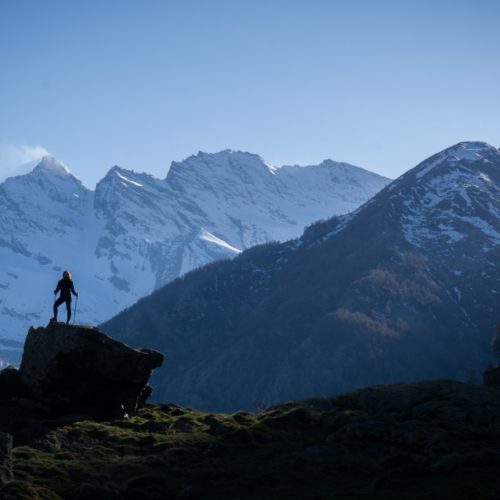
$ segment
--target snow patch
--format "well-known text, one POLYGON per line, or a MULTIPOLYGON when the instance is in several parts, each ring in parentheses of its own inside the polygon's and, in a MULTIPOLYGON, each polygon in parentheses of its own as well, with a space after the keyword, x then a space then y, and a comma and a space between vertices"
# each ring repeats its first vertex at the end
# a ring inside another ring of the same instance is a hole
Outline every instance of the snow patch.
POLYGON ((269 172, 273 175, 277 175, 278 167, 275 166, 269 163, 264 161, 264 165, 268 168, 269 172))
POLYGON ((225 241, 209 232, 202 228, 200 235, 200 239, 214 244, 224 248, 238 254, 243 251, 231 245, 225 241))
POLYGON ((479 178, 483 181, 488 183, 489 185, 492 182, 489 176, 483 173, 480 173, 479 176, 479 178))
POLYGON ((126 186, 127 188, 126 183, 136 186, 137 187, 143 187, 143 184, 141 184, 135 181, 131 180, 125 176, 121 174, 116 170, 115 171, 116 175, 123 181, 126 181, 121 183, 126 186))

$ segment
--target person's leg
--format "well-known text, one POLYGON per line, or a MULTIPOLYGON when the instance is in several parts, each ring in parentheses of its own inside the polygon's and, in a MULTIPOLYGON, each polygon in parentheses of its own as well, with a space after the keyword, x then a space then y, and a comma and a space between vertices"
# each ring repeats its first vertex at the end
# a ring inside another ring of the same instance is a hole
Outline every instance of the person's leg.
POLYGON ((65 323, 69 324, 71 317, 71 299, 68 299, 67 301, 66 299, 67 317, 67 322, 65 323))
POLYGON ((58 312, 58 308, 64 301, 65 300, 60 298, 62 297, 59 297, 54 303, 53 307, 53 311, 54 315, 52 319, 53 321, 57 321, 58 312))

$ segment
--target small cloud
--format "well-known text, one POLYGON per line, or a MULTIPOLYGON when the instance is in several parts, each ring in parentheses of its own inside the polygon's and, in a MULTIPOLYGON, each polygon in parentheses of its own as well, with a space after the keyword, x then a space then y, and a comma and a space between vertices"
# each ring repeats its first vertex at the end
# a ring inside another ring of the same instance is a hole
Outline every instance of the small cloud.
POLYGON ((6 178, 15 175, 19 175, 28 171, 36 165, 33 165, 43 157, 50 154, 44 147, 39 145, 33 146, 16 144, 0 143, 0 182, 6 178))

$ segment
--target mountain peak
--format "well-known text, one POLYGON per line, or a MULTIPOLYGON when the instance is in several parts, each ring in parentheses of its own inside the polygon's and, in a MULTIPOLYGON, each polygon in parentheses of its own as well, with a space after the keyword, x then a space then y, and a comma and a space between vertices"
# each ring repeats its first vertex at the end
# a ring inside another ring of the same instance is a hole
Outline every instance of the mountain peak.
POLYGON ((119 175, 124 173, 128 171, 118 165, 117 166, 116 164, 112 166, 101 180, 108 178, 114 178, 119 175))
POLYGON ((184 160, 179 162, 172 162, 170 169, 167 175, 167 181, 176 183, 179 178, 188 176, 192 180, 193 177, 208 179, 221 178, 231 175, 240 177, 245 174, 260 175, 275 174, 277 168, 263 160, 261 156, 249 152, 227 149, 213 153, 209 153, 200 151, 195 155, 190 156, 184 160))
POLYGON ((71 173, 67 166, 61 162, 60 162, 50 155, 47 155, 43 157, 33 171, 55 173, 65 175, 71 175, 71 173))
POLYGON ((485 155, 494 154, 498 154, 499 150, 493 146, 485 142, 477 141, 462 141, 442 151, 449 158, 453 160, 473 160, 483 159, 485 155))
POLYGON ((414 175, 418 179, 425 177, 432 171, 433 173, 438 171, 442 172, 439 166, 447 164, 452 167, 459 165, 462 162, 467 162, 496 163, 500 157, 500 150, 493 146, 485 142, 475 141, 464 141, 451 146, 428 158, 414 168, 402 175, 393 185, 400 184, 402 180, 413 178, 414 175))
POLYGON ((192 155, 181 162, 174 162, 172 163, 190 164, 198 161, 202 161, 211 166, 219 166, 226 164, 232 160, 239 161, 250 164, 254 162, 260 164, 265 162, 262 157, 254 153, 238 150, 226 149, 214 153, 199 151, 196 155, 192 155))
POLYGON ((104 177, 97 185, 114 184, 119 184, 125 187, 135 186, 138 187, 142 187, 144 181, 149 182, 160 182, 149 174, 143 173, 139 173, 133 170, 123 168, 117 165, 110 168, 104 177))

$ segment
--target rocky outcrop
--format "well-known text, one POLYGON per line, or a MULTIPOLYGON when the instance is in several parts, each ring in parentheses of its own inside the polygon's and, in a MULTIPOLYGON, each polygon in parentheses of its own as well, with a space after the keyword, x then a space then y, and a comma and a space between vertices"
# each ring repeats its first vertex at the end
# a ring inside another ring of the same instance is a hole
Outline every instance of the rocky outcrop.
POLYGON ((0 432, 0 486, 1 486, 14 479, 13 471, 12 456, 12 436, 4 432, 0 432))
MULTIPOLYGON (((140 403, 145 403, 145 394, 149 395, 151 390, 147 383, 153 370, 162 364, 164 358, 161 353, 147 349, 133 349, 122 343, 112 339, 96 328, 55 323, 51 323, 47 327, 31 328, 26 339, 22 361, 16 382, 31 399, 44 404, 59 414, 86 414, 98 419, 119 417, 135 411, 140 403)), ((2 375, 0 379, 16 379, 12 371, 6 375, 2 375)))

